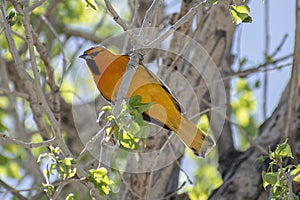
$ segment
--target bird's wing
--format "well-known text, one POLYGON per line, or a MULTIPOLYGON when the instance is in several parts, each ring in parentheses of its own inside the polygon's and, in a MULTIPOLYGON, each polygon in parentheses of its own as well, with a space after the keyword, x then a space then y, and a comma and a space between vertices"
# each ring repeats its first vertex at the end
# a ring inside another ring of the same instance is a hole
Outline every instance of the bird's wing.
MULTIPOLYGON (((163 81, 150 70, 142 64, 139 65, 142 66, 154 82, 156 82, 160 84, 165 91, 169 94, 172 99, 172 100, 174 103, 178 111, 183 114, 184 113, 185 113, 183 106, 180 104, 176 97, 166 85, 163 81)), ((129 61, 130 57, 129 55, 122 55, 125 57, 126 57, 129 61)))

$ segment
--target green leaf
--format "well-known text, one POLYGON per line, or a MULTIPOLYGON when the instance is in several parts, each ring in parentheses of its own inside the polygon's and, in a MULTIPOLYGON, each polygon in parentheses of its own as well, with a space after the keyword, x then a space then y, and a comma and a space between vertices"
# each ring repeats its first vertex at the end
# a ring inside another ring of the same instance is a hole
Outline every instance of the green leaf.
POLYGON ((87 7, 91 7, 92 9, 97 10, 98 8, 97 4, 93 1, 95 0, 85 0, 85 1, 87 5, 87 7))
POLYGON ((270 185, 274 186, 275 185, 279 182, 279 175, 278 173, 268 172, 262 172, 263 183, 263 187, 266 189, 267 186, 270 185))
MULTIPOLYGON (((108 118, 110 118, 105 116, 109 113, 110 115, 112 112, 112 107, 110 106, 103 106, 101 109, 101 111, 98 116, 97 123, 101 122, 105 120, 112 121, 108 119, 108 118)), ((109 116, 113 117, 112 115, 109 116)))
POLYGON ((73 197, 75 197, 73 193, 72 193, 68 194, 68 195, 65 200, 74 200, 75 198, 73 197))
POLYGON ((93 176, 103 176, 107 174, 107 169, 103 167, 96 169, 92 169, 89 171, 92 175, 93 173, 93 176))
POLYGON ((136 96, 131 97, 129 101, 129 105, 134 106, 140 104, 142 101, 142 97, 140 95, 136 95, 136 96))
POLYGON ((112 183, 112 182, 108 177, 106 174, 107 174, 107 170, 105 168, 101 167, 102 168, 94 169, 89 170, 89 173, 87 177, 87 180, 93 183, 95 187, 96 188, 97 188, 100 194, 100 195, 105 196, 103 195, 108 195, 110 190, 111 190, 110 186, 112 183))
POLYGON ((107 195, 109 194, 109 188, 104 185, 101 186, 100 195, 104 195, 102 196, 107 195))
POLYGON ((277 159, 278 157, 283 158, 284 158, 288 157, 293 158, 290 146, 287 142, 288 140, 287 138, 284 143, 280 144, 278 144, 275 150, 272 154, 272 158, 277 159))
POLYGON ((109 106, 103 106, 101 110, 104 111, 108 112, 112 112, 112 107, 108 105, 109 106))
POLYGON ((152 102, 148 103, 142 103, 142 97, 139 95, 137 95, 130 98, 129 102, 130 114, 133 110, 137 110, 140 113, 142 113, 150 109, 150 108, 153 104, 152 102))
POLYGON ((254 161, 257 162, 262 162, 266 159, 265 158, 264 156, 260 156, 254 161))
POLYGON ((296 177, 293 178, 293 182, 294 181, 298 183, 300 183, 300 164, 298 165, 297 166, 297 167, 291 171, 291 175, 296 177), (297 175, 297 176, 294 175, 298 174, 297 175))
POLYGON ((59 155, 60 151, 59 147, 55 147, 51 145, 49 148, 51 152, 55 155, 59 155))
POLYGON ((241 5, 237 6, 231 5, 230 7, 230 11, 234 22, 237 24, 239 24, 243 22, 246 23, 250 23, 252 22, 252 18, 249 16, 250 10, 248 6, 246 5, 241 5))
POLYGON ((247 61, 247 59, 248 58, 244 57, 240 60, 239 61, 239 70, 241 70, 243 68, 247 61))
POLYGON ((64 159, 64 164, 67 166, 71 166, 72 164, 73 159, 74 158, 68 157, 64 159))
POLYGON ((260 81, 261 80, 257 79, 254 84, 254 88, 259 88, 260 86, 260 81))
POLYGON ((218 2, 218 0, 209 0, 208 3, 212 5, 216 5, 218 2))
POLYGON ((46 192, 49 197, 52 197, 54 193, 54 186, 51 184, 46 184, 42 183, 43 187, 44 187, 44 191, 46 192))

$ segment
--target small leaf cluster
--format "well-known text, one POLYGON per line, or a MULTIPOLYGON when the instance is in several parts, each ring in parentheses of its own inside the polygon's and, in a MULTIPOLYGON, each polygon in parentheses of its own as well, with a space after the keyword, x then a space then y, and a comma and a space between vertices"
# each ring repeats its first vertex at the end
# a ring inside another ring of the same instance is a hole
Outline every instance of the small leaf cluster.
MULTIPOLYGON (((243 23, 251 23, 252 21, 252 19, 250 15, 250 9, 247 5, 229 5, 229 10, 230 12, 234 23, 238 24, 243 23)), ((208 0, 208 3, 212 5, 214 5, 218 4, 219 0, 208 0)), ((230 2, 227 0, 223 0, 223 4, 224 3, 228 5, 230 2)), ((233 1, 234 3, 235 4, 235 1, 233 1)))
POLYGON ((263 186, 265 189, 270 185, 270 199, 292 199, 299 200, 298 195, 294 194, 292 190, 292 182, 300 183, 300 164, 296 166, 291 164, 284 166, 284 159, 289 158, 293 158, 290 146, 286 140, 283 144, 278 144, 276 148, 273 152, 269 150, 269 158, 271 161, 269 164, 268 170, 262 172, 263 186))
POLYGON ((113 182, 109 179, 107 175, 107 170, 103 167, 101 167, 97 169, 90 169, 88 175, 86 179, 90 182, 94 184, 95 188, 98 189, 99 192, 101 196, 103 196, 108 195, 111 190, 111 186, 113 182))
POLYGON ((141 140, 145 145, 145 139, 148 134, 150 130, 149 126, 143 119, 143 112, 148 111, 153 103, 142 103, 142 97, 138 95, 129 99, 129 101, 124 101, 122 106, 122 110, 119 116, 115 117, 112 113, 112 107, 108 106, 103 107, 98 119, 99 121, 103 120, 104 116, 108 113, 110 115, 106 118, 110 124, 106 131, 107 131, 107 139, 110 139, 113 134, 121 148, 127 149, 131 149, 135 150, 139 149, 139 144, 141 140))
POLYGON ((42 160, 47 159, 47 166, 44 171, 45 178, 47 183, 43 183, 44 190, 47 194, 49 197, 53 196, 55 190, 54 186, 50 182, 50 178, 52 178, 56 174, 59 180, 64 180, 69 179, 75 176, 76 172, 75 163, 76 165, 76 163, 73 158, 69 157, 64 157, 61 152, 59 148, 60 147, 56 147, 50 146, 49 149, 51 151, 40 155, 37 161, 39 164, 42 160))
POLYGON ((18 24, 20 27, 21 25, 22 15, 18 13, 15 13, 17 12, 13 9, 11 9, 9 13, 6 17, 6 19, 7 21, 10 26, 15 26, 13 25, 18 24))
POLYGON ((233 20, 236 24, 245 23, 250 23, 252 22, 252 18, 249 16, 250 12, 250 10, 248 6, 246 5, 240 5, 234 6, 236 5, 231 5, 230 8, 230 12, 232 16, 233 20))

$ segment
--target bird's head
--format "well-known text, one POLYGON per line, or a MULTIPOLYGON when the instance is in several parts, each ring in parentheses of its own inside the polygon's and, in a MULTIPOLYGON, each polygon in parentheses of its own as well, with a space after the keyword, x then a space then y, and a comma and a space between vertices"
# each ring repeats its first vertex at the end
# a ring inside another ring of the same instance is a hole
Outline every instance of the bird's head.
POLYGON ((106 60, 106 58, 112 53, 105 48, 106 47, 100 46, 96 46, 98 47, 93 47, 87 50, 81 55, 78 57, 82 58, 86 60, 87 65, 93 74, 95 76, 99 76, 101 73, 100 67, 104 65, 103 64, 102 62, 106 60))

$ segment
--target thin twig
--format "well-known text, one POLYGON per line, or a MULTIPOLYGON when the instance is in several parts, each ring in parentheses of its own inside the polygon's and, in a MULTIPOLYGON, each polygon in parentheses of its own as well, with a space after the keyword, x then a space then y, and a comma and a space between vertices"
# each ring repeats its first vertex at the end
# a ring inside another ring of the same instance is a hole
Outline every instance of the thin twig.
MULTIPOLYGON (((262 146, 261 146, 255 142, 252 138, 248 136, 247 132, 238 124, 234 122, 225 114, 219 111, 219 109, 215 109, 217 110, 215 111, 223 117, 229 122, 233 125, 237 127, 243 135, 250 143, 251 145, 255 147, 264 154, 267 155, 268 155, 267 149, 266 151, 262 146)), ((207 100, 203 99, 202 98, 202 102, 206 104, 207 106, 211 106, 211 105, 207 100)))
POLYGON ((27 11, 24 12, 31 12, 36 8, 42 5, 46 0, 36 0, 30 7, 29 6, 27 11))
POLYGON ((118 14, 111 4, 109 0, 104 0, 106 6, 108 10, 111 14, 113 17, 113 18, 117 24, 118 24, 122 27, 124 31, 127 31, 128 30, 128 26, 122 19, 118 14))
POLYGON ((16 197, 21 200, 27 200, 27 198, 26 198, 22 195, 20 194, 18 190, 17 190, 13 187, 12 187, 0 179, 0 185, 7 189, 9 191, 16 197))
POLYGON ((58 194, 59 195, 63 188, 66 184, 67 183, 61 182, 60 182, 54 193, 52 197, 52 199, 57 199, 58 198, 58 194))
POLYGON ((43 15, 41 17, 42 19, 49 28, 54 35, 57 39, 60 45, 59 44, 63 57, 63 67, 62 74, 60 80, 58 84, 58 88, 60 88, 64 79, 65 73, 67 70, 68 66, 70 66, 70 61, 67 59, 65 51, 63 47, 64 46, 62 42, 61 42, 58 34, 48 19, 43 15))
MULTIPOLYGON (((154 0, 151 5, 147 10, 145 14, 145 15, 139 34, 140 40, 136 42, 140 42, 139 45, 143 45, 145 41, 145 36, 146 36, 148 32, 147 27, 151 27, 154 15, 163 2, 162 0, 154 0)), ((137 47, 139 48, 143 47, 141 46, 142 47, 137 47)))
POLYGON ((184 173, 187 179, 190 184, 193 184, 193 182, 190 178, 186 171, 182 168, 179 162, 177 157, 176 156, 173 147, 172 149, 172 144, 171 146, 169 142, 168 146, 169 146, 173 157, 174 157, 176 165, 177 165, 181 172, 182 171, 184 173))
POLYGON ((276 56, 277 54, 281 49, 284 45, 285 41, 286 42, 288 35, 289 34, 285 34, 277 47, 271 55, 270 57, 272 58, 276 56))
POLYGON ((21 39, 25 41, 26 39, 24 36, 17 32, 13 30, 12 29, 12 33, 21 39))
POLYGON ((43 146, 49 146, 54 144, 54 140, 56 140, 53 138, 49 140, 46 140, 42 142, 37 143, 29 142, 25 142, 17 139, 11 138, 5 134, 1 134, 0 136, 0 140, 2 144, 15 144, 21 146, 21 147, 29 149, 36 148, 43 146))
POLYGON ((3 91, 3 94, 0 94, 0 96, 4 95, 8 95, 10 94, 14 95, 18 97, 20 97, 26 100, 29 100, 29 95, 25 93, 16 91, 11 91, 7 89, 3 88, 0 87, 0 90, 3 91))
MULTIPOLYGON (((171 64, 170 67, 172 70, 175 66, 175 65, 181 56, 181 54, 182 56, 184 51, 185 53, 188 46, 189 46, 191 42, 195 40, 195 38, 198 34, 201 29, 202 26, 203 28, 203 25, 208 17, 208 13, 205 13, 205 14, 201 19, 198 24, 197 23, 196 29, 192 34, 192 36, 191 36, 193 40, 188 40, 188 42, 184 43, 184 44, 181 50, 180 49, 180 53, 176 55, 176 57, 171 64)), ((187 70, 186 69, 184 73, 183 71, 183 75, 184 75, 189 71, 187 70)))
POLYGON ((213 82, 208 84, 208 85, 203 86, 204 85, 200 85, 196 87, 193 88, 196 89, 200 89, 205 88, 209 85, 214 84, 218 83, 218 82, 230 79, 234 77, 237 77, 244 78, 254 73, 261 72, 277 70, 287 67, 292 66, 292 63, 288 63, 283 65, 282 65, 271 68, 262 68, 264 67, 251 68, 243 71, 237 72, 227 76, 223 77, 222 80, 213 81, 213 82))
POLYGON ((103 126, 96 134, 96 135, 91 138, 85 145, 83 149, 80 153, 78 157, 74 160, 77 162, 79 162, 82 158, 87 150, 88 150, 89 146, 99 139, 99 138, 104 135, 102 134, 107 127, 107 125, 103 126))
POLYGON ((185 186, 186 182, 184 181, 176 190, 169 194, 159 199, 159 200, 172 199, 171 197, 177 194, 178 191, 180 190, 185 186))
POLYGON ((205 7, 209 5, 210 4, 206 2, 208 1, 204 1, 193 7, 183 16, 172 26, 166 31, 162 34, 156 39, 152 41, 145 45, 145 48, 148 48, 155 47, 163 41, 175 31, 185 23, 191 19, 195 14, 205 7))

